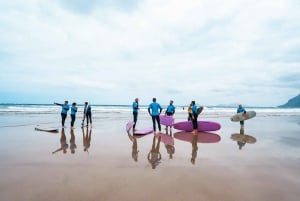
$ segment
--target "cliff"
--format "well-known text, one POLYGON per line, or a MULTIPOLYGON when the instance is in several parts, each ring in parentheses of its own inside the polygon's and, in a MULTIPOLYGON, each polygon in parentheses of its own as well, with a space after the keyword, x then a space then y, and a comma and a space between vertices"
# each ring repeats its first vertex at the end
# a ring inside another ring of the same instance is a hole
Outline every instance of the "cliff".
POLYGON ((300 93, 299 95, 293 98, 292 98, 289 100, 288 101, 286 104, 278 106, 278 107, 283 108, 300 108, 300 93))

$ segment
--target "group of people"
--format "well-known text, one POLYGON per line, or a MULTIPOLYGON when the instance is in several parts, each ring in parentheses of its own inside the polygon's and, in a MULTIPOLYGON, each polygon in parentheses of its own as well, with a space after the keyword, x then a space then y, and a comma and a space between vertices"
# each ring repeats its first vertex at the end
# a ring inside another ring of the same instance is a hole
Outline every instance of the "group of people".
MULTIPOLYGON (((61 120, 62 128, 65 128, 65 121, 67 117, 68 112, 70 109, 71 107, 71 115, 70 113, 71 119, 71 129, 74 129, 74 125, 76 118, 76 114, 78 110, 77 103, 75 102, 73 102, 71 106, 69 104, 67 100, 62 104, 54 102, 55 105, 58 105, 62 107, 61 114, 61 120)), ((85 118, 87 122, 87 127, 89 124, 92 125, 92 113, 90 104, 87 102, 85 102, 84 105, 83 118, 82 123, 82 128, 84 125, 85 118)))
MULTIPOLYGON (((152 98, 152 103, 149 104, 148 108, 148 112, 151 117, 152 117, 153 127, 154 132, 156 132, 156 122, 158 126, 158 130, 161 131, 161 127, 160 120, 159 116, 163 110, 159 103, 157 103, 156 98, 152 98)), ((193 134, 197 135, 198 131, 198 117, 199 113, 198 108, 195 101, 193 99, 190 104, 188 108, 188 121, 192 121, 193 127, 193 134)), ((135 98, 135 99, 132 105, 133 113, 133 120, 134 122, 133 129, 135 132, 138 117, 139 103, 139 98, 135 98)), ((165 111, 165 115, 172 116, 175 114, 175 106, 173 105, 174 101, 170 100, 169 104, 166 109, 165 111)), ((244 107, 240 104, 237 110, 237 113, 242 113, 240 112, 246 113, 246 111, 244 107)), ((240 121, 241 129, 243 129, 244 121, 240 121)), ((199 109, 203 109, 203 106, 202 108, 199 109)))
MULTIPOLYGON (((159 115, 161 114, 163 109, 157 101, 156 98, 152 98, 152 103, 149 104, 148 108, 148 112, 152 119, 153 127, 154 132, 156 132, 156 124, 157 122, 158 130, 161 131, 161 127, 159 115)), ((189 120, 191 120, 193 124, 193 133, 197 135, 198 127, 197 119, 198 117, 198 109, 195 101, 191 101, 188 111, 189 116, 189 120)), ((134 126, 133 127, 133 128, 135 132, 135 127, 137 123, 138 112, 139 108, 139 99, 137 98, 136 97, 132 105, 134 126)), ((170 100, 169 104, 166 109, 165 111, 165 115, 172 116, 175 114, 175 106, 173 105, 174 101, 170 100)))

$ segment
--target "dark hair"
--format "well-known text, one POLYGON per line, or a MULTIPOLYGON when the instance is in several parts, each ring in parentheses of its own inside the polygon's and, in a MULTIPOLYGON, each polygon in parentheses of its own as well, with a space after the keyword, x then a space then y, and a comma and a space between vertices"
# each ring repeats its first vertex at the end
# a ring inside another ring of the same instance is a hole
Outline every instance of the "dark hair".
POLYGON ((76 105, 76 102, 73 102, 72 104, 73 106, 76 105))

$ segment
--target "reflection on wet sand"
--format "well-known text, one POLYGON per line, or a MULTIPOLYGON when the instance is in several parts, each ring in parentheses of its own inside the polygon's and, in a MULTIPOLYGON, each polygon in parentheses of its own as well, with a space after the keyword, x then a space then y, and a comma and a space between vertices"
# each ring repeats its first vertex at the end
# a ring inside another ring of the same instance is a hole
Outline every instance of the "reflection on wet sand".
POLYGON ((74 129, 70 129, 70 135, 71 133, 70 142, 70 150, 72 154, 75 154, 75 150, 77 147, 75 140, 75 138, 74 129))
POLYGON ((132 143, 132 154, 131 154, 134 161, 137 162, 138 160, 138 154, 139 152, 137 144, 137 140, 136 136, 134 136, 128 133, 128 136, 130 140, 132 143))
POLYGON ((63 127, 61 130, 61 134, 60 141, 61 147, 51 153, 54 154, 60 151, 63 151, 64 155, 65 154, 67 153, 68 145, 66 139, 65 131, 63 127))
POLYGON ((241 128, 240 131, 240 133, 235 133, 231 135, 231 139, 234 141, 237 141, 237 143, 239 150, 243 150, 241 149, 247 144, 245 143, 252 144, 256 143, 256 138, 250 135, 245 134, 244 129, 245 128, 241 128))
POLYGON ((218 134, 206 132, 198 132, 198 134, 192 134, 194 133, 183 131, 179 131, 181 132, 177 132, 174 134, 174 138, 184 141, 189 142, 192 144, 192 151, 191 155, 192 155, 191 159, 191 163, 194 165, 197 157, 198 147, 198 143, 216 143, 220 141, 221 139, 221 138, 218 134))
POLYGON ((196 134, 197 135, 193 135, 193 139, 191 143, 192 143, 192 152, 191 156, 192 154, 191 163, 194 164, 195 164, 196 156, 197 158, 198 144, 197 146, 198 142, 198 135, 196 134))
POLYGON ((92 128, 88 129, 90 128, 88 127, 87 126, 85 131, 83 127, 82 126, 83 141, 83 147, 84 145, 83 151, 89 153, 89 149, 91 144, 91 140, 92 128))
POLYGON ((161 156, 160 149, 159 151, 160 147, 161 136, 158 136, 158 140, 156 145, 156 138, 157 140, 155 133, 153 136, 153 140, 152 147, 148 154, 147 158, 152 167, 152 169, 155 169, 160 163, 162 157, 161 156))
POLYGON ((155 136, 158 137, 156 138, 161 137, 161 140, 164 144, 168 154, 169 154, 169 158, 172 159, 175 152, 174 139, 172 136, 172 130, 170 129, 166 129, 166 133, 165 134, 163 133, 159 133, 155 136))

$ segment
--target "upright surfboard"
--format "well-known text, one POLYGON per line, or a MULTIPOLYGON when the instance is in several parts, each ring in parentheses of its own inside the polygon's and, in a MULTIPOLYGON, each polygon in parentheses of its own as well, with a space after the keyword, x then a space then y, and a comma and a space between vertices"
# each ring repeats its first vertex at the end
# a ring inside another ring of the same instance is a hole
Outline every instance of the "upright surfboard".
POLYGON ((163 125, 168 126, 172 126, 174 122, 174 118, 172 116, 164 115, 160 115, 160 123, 163 125))
MULTIPOLYGON (((198 143, 216 143, 220 141, 221 139, 221 138, 218 134, 207 132, 198 132, 198 143)), ((192 142, 194 133, 183 131, 178 132, 174 133, 174 138, 180 140, 190 142, 192 142)))
MULTIPOLYGON (((216 131, 220 129, 221 127, 221 125, 219 123, 211 121, 198 121, 198 131, 216 131)), ((192 121, 183 121, 181 122, 177 122, 173 124, 173 127, 178 130, 187 131, 193 131, 193 128, 192 121)))
POLYGON ((256 112, 254 111, 247 111, 246 113, 240 112, 242 113, 238 113, 234 115, 230 118, 230 120, 235 122, 237 121, 241 121, 250 119, 256 116, 256 112))

